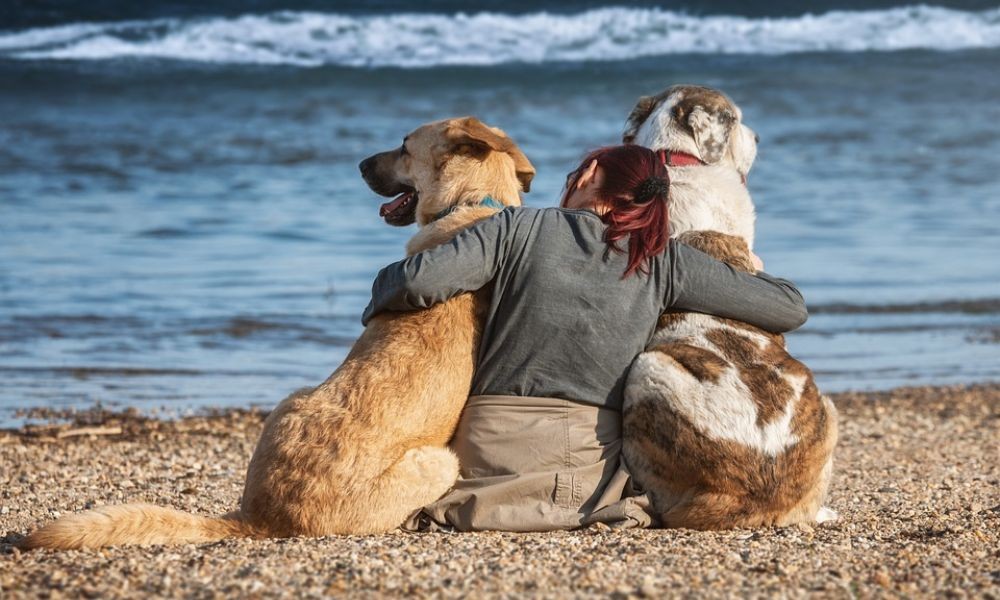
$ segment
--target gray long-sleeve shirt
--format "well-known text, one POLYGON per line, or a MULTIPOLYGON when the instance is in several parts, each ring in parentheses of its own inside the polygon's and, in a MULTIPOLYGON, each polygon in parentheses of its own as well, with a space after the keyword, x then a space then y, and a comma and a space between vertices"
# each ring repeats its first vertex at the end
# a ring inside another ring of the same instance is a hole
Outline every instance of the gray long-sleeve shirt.
POLYGON ((623 279, 628 254, 610 251, 604 240, 606 226, 597 214, 585 210, 509 208, 463 232, 447 243, 381 269, 373 285, 372 300, 364 313, 363 322, 384 311, 409 311, 425 308, 494 281, 493 294, 487 315, 471 394, 554 397, 620 409, 623 401, 623 387, 630 364, 650 340, 660 315, 668 308, 701 312, 743 321, 774 332, 790 331, 805 322, 807 315, 802 296, 790 282, 763 274, 753 275, 739 271, 690 247, 671 241, 666 251, 653 260, 648 274, 636 273, 623 279))

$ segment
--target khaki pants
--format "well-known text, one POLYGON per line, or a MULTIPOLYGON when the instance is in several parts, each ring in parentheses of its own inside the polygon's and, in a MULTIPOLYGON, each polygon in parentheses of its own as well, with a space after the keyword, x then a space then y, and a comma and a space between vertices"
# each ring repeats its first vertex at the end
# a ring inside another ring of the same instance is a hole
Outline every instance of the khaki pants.
POLYGON ((617 411, 561 399, 505 396, 474 396, 468 400, 451 446, 460 459, 461 475, 454 488, 443 497, 410 518, 403 529, 418 530, 436 525, 453 527, 461 531, 501 530, 518 532, 564 530, 601 522, 616 527, 646 527, 651 524, 648 499, 633 490, 630 477, 621 458, 621 414, 617 411))

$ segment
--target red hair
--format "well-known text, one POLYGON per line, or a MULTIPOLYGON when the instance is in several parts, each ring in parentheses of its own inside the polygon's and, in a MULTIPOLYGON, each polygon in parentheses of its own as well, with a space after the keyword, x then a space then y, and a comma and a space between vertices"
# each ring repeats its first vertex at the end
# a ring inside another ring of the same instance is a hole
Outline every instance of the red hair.
POLYGON ((592 162, 596 160, 603 173, 603 181, 597 192, 597 197, 611 208, 601 217, 607 225, 604 240, 613 251, 625 253, 618 243, 628 238, 628 262, 623 278, 637 271, 647 273, 651 259, 665 250, 669 237, 668 204, 669 176, 665 164, 655 152, 645 147, 632 144, 599 148, 585 156, 580 166, 567 177, 567 195, 575 188, 581 175, 592 162))

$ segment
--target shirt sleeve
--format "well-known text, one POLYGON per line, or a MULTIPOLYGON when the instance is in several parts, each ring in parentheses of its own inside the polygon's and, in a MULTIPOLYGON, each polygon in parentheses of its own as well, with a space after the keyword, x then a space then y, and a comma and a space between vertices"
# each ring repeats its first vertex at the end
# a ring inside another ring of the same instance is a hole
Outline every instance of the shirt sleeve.
POLYGON ((668 308, 699 312, 744 322, 774 333, 784 333, 798 328, 806 322, 808 315, 803 296, 790 281, 774 277, 762 272, 755 275, 738 270, 698 250, 671 240, 669 253, 670 283, 666 304, 668 308))
POLYGON ((510 246, 508 236, 511 230, 512 210, 505 210, 461 232, 448 242, 389 265, 379 272, 373 284, 371 301, 363 313, 362 322, 365 326, 373 317, 386 311, 412 311, 430 307, 462 293, 480 289, 492 280, 505 259, 510 246))

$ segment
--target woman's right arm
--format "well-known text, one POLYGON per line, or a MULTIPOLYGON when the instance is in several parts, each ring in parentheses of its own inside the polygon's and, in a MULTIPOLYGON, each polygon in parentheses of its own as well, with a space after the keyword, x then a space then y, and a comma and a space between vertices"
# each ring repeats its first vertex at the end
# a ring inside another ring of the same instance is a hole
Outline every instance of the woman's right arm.
POLYGON ((765 273, 753 274, 738 270, 700 251, 672 240, 669 247, 670 288, 666 307, 704 313, 748 323, 771 332, 782 333, 796 329, 806 322, 808 315, 803 297, 796 287, 789 281, 773 277, 765 273))
POLYGON ((508 234, 511 230, 512 210, 504 210, 459 233, 449 241, 383 268, 378 274, 373 284, 371 301, 363 313, 362 322, 365 326, 373 317, 386 311, 412 311, 426 308, 447 300, 462 292, 478 290, 489 282, 505 259, 509 243, 508 234))

